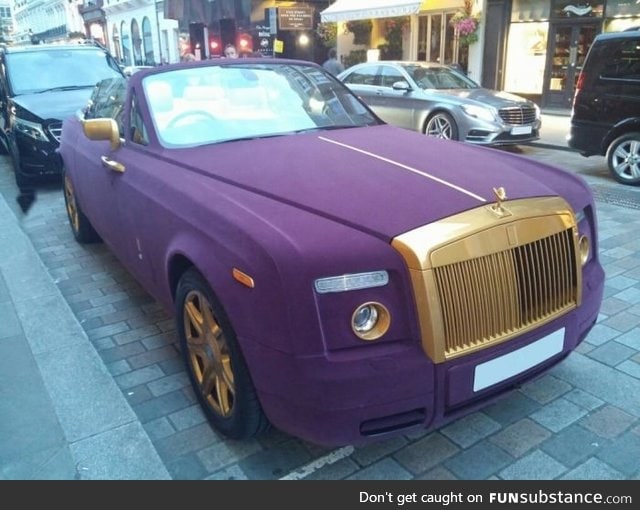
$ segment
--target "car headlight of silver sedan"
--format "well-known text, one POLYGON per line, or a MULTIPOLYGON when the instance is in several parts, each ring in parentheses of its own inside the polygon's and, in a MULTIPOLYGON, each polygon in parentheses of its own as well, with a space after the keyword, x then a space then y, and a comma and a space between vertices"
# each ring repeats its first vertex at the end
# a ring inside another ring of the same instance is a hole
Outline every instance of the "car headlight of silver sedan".
POLYGON ((466 114, 471 117, 490 122, 494 122, 496 119, 495 111, 489 108, 477 105, 462 105, 461 107, 466 114))

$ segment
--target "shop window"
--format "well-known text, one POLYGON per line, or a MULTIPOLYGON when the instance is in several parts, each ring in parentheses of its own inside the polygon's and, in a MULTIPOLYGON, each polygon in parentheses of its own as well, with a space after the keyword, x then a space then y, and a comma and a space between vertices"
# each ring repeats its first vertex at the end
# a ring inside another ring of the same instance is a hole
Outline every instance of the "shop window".
POLYGON ((548 30, 548 23, 544 22, 536 23, 515 23, 511 25, 508 46, 504 89, 510 92, 522 94, 541 94, 543 89, 543 83, 545 67, 548 30))

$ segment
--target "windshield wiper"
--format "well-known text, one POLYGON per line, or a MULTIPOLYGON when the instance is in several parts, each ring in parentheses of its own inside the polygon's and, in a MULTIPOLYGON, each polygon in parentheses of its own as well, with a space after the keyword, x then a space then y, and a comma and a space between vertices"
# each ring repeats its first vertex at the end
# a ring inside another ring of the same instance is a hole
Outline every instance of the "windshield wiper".
POLYGON ((82 89, 91 88, 95 85, 72 85, 68 86, 64 86, 54 87, 38 91, 38 94, 47 92, 56 91, 60 91, 77 90, 82 89))

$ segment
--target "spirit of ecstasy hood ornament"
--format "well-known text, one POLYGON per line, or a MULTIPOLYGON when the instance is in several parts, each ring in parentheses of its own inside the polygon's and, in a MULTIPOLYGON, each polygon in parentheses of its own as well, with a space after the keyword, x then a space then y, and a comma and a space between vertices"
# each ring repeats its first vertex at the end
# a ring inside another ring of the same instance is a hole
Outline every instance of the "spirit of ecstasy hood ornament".
POLYGON ((491 206, 491 210, 500 217, 510 215, 509 211, 503 207, 503 203, 507 198, 506 190, 502 187, 497 188, 493 188, 493 191, 496 197, 496 203, 491 206))

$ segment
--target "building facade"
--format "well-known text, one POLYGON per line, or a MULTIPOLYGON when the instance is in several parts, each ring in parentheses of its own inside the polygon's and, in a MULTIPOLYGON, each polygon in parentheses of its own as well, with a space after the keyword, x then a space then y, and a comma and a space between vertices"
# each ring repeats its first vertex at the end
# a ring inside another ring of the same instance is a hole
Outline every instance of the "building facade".
POLYGON ((222 57, 224 45, 235 44, 241 54, 258 53, 277 57, 296 58, 323 62, 330 47, 335 47, 346 66, 367 59, 396 59, 426 60, 460 65, 472 79, 485 86, 530 97, 543 107, 570 108, 574 85, 591 42, 598 33, 622 30, 640 24, 640 0, 312 0, 300 1, 268 0, 16 0, 14 4, 15 38, 25 43, 31 39, 48 41, 64 37, 77 29, 102 43, 125 65, 152 65, 179 61, 184 54, 191 53, 198 59, 222 57), (465 34, 470 22, 473 30, 465 34))
POLYGON ((595 36, 602 32, 621 31, 635 26, 640 27, 640 1, 634 0, 487 0, 482 82, 486 86, 497 88, 532 98, 543 107, 564 109, 570 108, 577 79, 588 50, 595 36))
POLYGON ((0 43, 7 44, 12 44, 14 37, 14 30, 13 7, 14 2, 9 0, 0 0, 0 43))
POLYGON ((15 26, 14 42, 20 44, 28 44, 34 42, 53 42, 65 40, 71 35, 80 35, 84 33, 84 23, 79 11, 79 6, 83 4, 82 0, 16 0, 13 5, 15 26))

